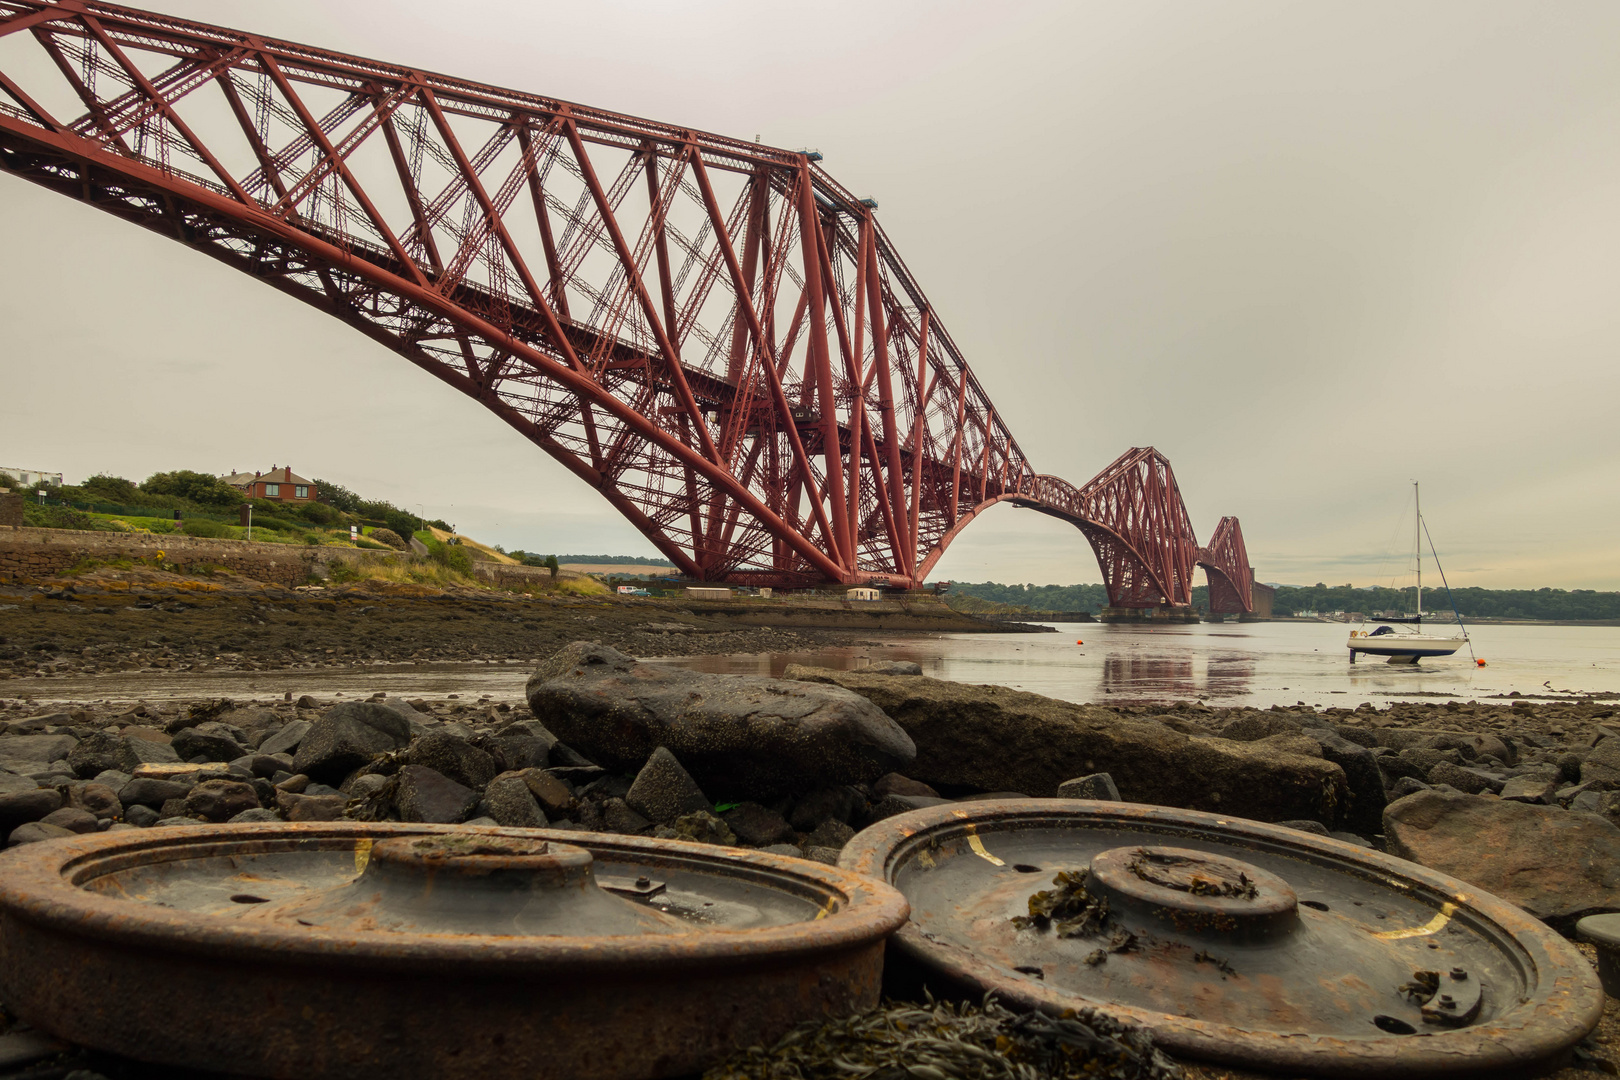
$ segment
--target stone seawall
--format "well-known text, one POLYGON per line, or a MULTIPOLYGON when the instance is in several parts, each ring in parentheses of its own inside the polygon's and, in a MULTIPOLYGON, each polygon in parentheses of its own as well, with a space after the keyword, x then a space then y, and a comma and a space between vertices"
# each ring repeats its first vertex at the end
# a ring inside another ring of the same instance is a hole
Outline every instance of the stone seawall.
POLYGON ((121 559, 146 560, 161 556, 163 562, 187 568, 199 565, 218 566, 251 579, 288 586, 302 585, 313 576, 324 577, 324 567, 332 562, 388 553, 324 546, 304 546, 189 537, 181 534, 119 533, 22 527, 0 529, 0 575, 39 578, 56 575, 87 559, 110 561, 121 559))

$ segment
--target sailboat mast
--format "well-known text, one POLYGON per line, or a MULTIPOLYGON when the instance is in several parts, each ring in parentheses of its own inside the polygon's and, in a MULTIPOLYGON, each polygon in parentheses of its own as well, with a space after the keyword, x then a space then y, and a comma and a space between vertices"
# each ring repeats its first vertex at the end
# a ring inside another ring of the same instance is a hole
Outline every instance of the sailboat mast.
POLYGON ((1420 624, 1422 614, 1421 555, 1422 525, 1419 483, 1414 480, 1414 494, 1416 521, 1415 528, 1417 615, 1420 624))

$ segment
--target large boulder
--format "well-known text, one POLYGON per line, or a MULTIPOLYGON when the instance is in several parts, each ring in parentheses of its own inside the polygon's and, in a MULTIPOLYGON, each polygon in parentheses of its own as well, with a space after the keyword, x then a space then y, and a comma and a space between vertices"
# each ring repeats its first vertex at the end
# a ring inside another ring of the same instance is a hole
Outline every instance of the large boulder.
POLYGON ((57 760, 65 759, 77 744, 77 739, 65 734, 24 734, 0 736, 0 764, 10 764, 14 771, 23 772, 36 771, 44 765, 57 760))
POLYGON ((115 733, 98 730, 87 735, 68 753, 67 762, 78 778, 88 780, 105 771, 132 772, 142 761, 128 740, 115 733))
POLYGON ((477 793, 432 769, 418 765, 405 765, 398 771, 395 804, 400 820, 408 822, 455 823, 465 820, 480 800, 477 793))
POLYGON ((1598 815, 1565 811, 1558 808, 1427 789, 1390 803, 1384 813, 1384 832, 1389 853, 1447 873, 1517 905, 1567 934, 1579 918, 1594 912, 1620 910, 1620 830, 1598 815))
POLYGON ((599 765, 626 772, 638 771, 659 745, 671 750, 706 793, 718 797, 772 801, 783 794, 856 781, 869 781, 909 765, 917 750, 903 729, 862 696, 840 688, 760 677, 715 675, 645 664, 612 648, 593 643, 574 643, 541 665, 526 685, 530 707, 552 733, 599 765))
POLYGON ((436 732, 418 737, 400 759, 405 763, 427 767, 470 789, 481 790, 501 771, 490 755, 464 739, 448 733, 436 732))
POLYGON ((227 762, 246 755, 249 751, 236 737, 237 729, 216 721, 208 721, 176 732, 170 746, 180 760, 191 762, 200 758, 212 762, 227 762))
POLYGON ((1298 738, 1281 733, 1256 743, 1188 736, 1159 723, 1125 718, 1106 708, 1074 704, 1004 687, 961 684, 925 677, 898 678, 792 665, 787 677, 839 685, 865 697, 900 724, 915 742, 918 757, 905 774, 930 784, 1053 797, 1063 781, 1100 772, 1109 773, 1126 801, 1211 811, 1266 821, 1310 819, 1335 827, 1349 796, 1344 771, 1332 762, 1270 745, 1272 740, 1298 738))
POLYGON ((335 783, 377 755, 399 748, 410 740, 409 723, 395 711, 369 702, 347 702, 328 709, 299 742, 292 771, 324 783, 335 783))

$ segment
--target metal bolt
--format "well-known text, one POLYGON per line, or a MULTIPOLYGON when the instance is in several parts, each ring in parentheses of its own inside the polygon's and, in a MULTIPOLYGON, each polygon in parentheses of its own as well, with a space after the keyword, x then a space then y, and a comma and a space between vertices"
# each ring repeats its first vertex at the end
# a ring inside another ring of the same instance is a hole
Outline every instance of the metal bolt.
POLYGON ((636 887, 640 889, 645 889, 650 887, 651 883, 650 878, 646 876, 641 876, 636 879, 636 887))
POLYGON ((1464 980, 1468 977, 1465 969, 1460 967, 1453 967, 1450 971, 1451 978, 1455 980, 1464 980))
POLYGON ((1439 1006, 1443 1009, 1450 1009, 1455 1008, 1455 1000, 1449 995, 1439 995, 1439 1006))

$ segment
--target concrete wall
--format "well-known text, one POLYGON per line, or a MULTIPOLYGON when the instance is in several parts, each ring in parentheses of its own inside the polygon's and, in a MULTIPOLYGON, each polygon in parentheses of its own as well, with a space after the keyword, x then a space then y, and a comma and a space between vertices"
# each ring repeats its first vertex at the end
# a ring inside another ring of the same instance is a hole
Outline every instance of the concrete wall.
POLYGON ((258 543, 234 540, 194 538, 178 534, 121 533, 31 528, 0 528, 0 574, 39 578, 59 573, 86 559, 112 560, 121 559, 149 560, 162 553, 164 562, 187 567, 200 564, 220 566, 246 577, 291 587, 303 584, 329 562, 387 553, 341 548, 258 543))

